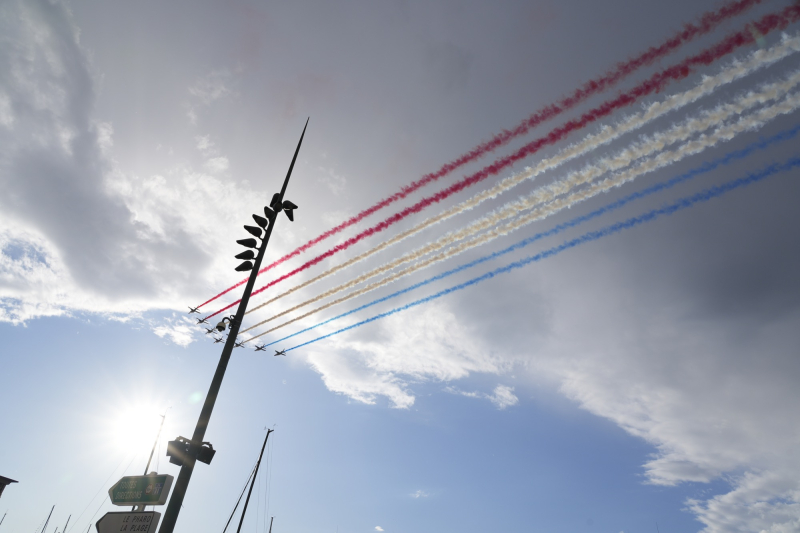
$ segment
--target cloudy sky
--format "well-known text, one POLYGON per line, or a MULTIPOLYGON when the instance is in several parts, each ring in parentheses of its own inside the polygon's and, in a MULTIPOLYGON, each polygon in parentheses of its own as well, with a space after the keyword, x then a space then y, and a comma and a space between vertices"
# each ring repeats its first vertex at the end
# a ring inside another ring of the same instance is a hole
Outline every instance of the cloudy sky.
MULTIPOLYGON (((705 14, 743 6, 697 35, 564 112, 419 189, 258 277, 260 287, 389 217, 481 170, 692 57, 706 57, 648 94, 368 237, 252 298, 252 308, 514 177, 590 142, 594 148, 480 203, 248 315, 244 328, 259 323, 441 238, 443 246, 352 287, 387 283, 258 338, 235 351, 206 437, 218 452, 212 464, 196 469, 175 531, 222 530, 255 460, 267 427, 275 427, 246 521, 249 530, 265 530, 275 515, 274 531, 604 531, 800 532, 800 359, 800 234, 797 138, 800 32, 788 0, 673 2, 550 0, 483 2, 352 1, 346 2, 6 0, 0 2, 0 436, 0 475, 20 481, 2 494, 3 532, 38 532, 55 504, 48 530, 83 532, 111 510, 106 491, 121 476, 142 474, 163 413, 167 419, 150 469, 178 476, 164 455, 167 440, 191 434, 221 349, 185 312, 243 279, 234 269, 243 228, 279 188, 306 118, 311 122, 286 196, 299 206, 293 223, 280 217, 264 263, 271 263, 606 73, 617 64, 665 42, 705 14), (504 208, 547 192, 568 207, 527 220, 531 207, 504 208), (449 256, 388 283, 390 276, 444 250, 449 256), (723 52, 713 47, 737 31, 747 36, 723 52), (378 300, 375 304, 287 339, 282 338, 378 300), (456 241, 460 229, 485 221, 467 241, 456 241), (291 349, 285 357, 271 357, 272 348, 291 349), (263 353, 251 346, 278 341, 263 353)), ((347 289, 242 334, 244 340, 349 293, 347 289)), ((238 287, 201 308, 208 315, 240 298, 238 287)))

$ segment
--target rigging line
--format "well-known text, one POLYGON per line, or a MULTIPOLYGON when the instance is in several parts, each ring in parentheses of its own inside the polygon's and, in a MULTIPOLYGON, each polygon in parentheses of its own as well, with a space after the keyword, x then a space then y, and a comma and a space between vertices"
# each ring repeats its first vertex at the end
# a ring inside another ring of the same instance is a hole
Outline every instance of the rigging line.
POLYGON ((495 259, 529 245, 543 238, 549 237, 620 208, 631 202, 668 189, 714 170, 721 166, 746 158, 757 150, 763 150, 775 145, 797 137, 800 132, 800 123, 771 137, 754 142, 742 149, 733 151, 720 158, 704 164, 667 181, 656 184, 638 192, 633 193, 587 214, 576 217, 549 230, 541 232, 499 251, 469 262, 398 291, 306 328, 267 344, 266 346, 270 346, 378 304, 402 295, 411 291, 491 260, 495 259))
MULTIPOLYGON (((266 520, 267 522, 266 498, 267 500, 267 477, 262 474, 262 479, 259 486, 259 498, 261 498, 261 486, 262 484, 264 489, 263 496, 263 507, 265 511, 263 526, 263 530, 266 531, 267 527, 266 520)), ((269 462, 267 459, 267 471, 269 467, 269 462)), ((260 509, 262 503, 260 500, 259 505, 260 509)))
MULTIPOLYGON (((366 238, 379 233, 411 215, 416 213, 498 173, 508 166, 534 154, 544 147, 559 142, 575 131, 630 105, 645 96, 664 89, 669 83, 687 78, 698 66, 707 66, 744 45, 754 43, 753 27, 763 35, 777 29, 783 29, 800 18, 800 4, 793 4, 780 11, 767 14, 758 21, 747 25, 746 29, 730 34, 715 45, 685 59, 679 63, 657 73, 627 92, 607 101, 576 119, 571 120, 556 128, 546 135, 526 144, 513 153, 505 156, 479 171, 424 199, 326 251, 291 271, 273 280, 251 293, 253 297, 274 285, 307 269, 366 238)), ((210 318, 238 304, 241 300, 237 300, 204 318, 210 318)))
POLYGON ((597 133, 586 136, 580 143, 570 145, 555 156, 540 161, 533 167, 506 178, 488 189, 480 192, 471 198, 423 221, 415 226, 379 243, 358 255, 333 267, 246 311, 249 314, 352 265, 357 263, 432 226, 476 207, 483 202, 494 198, 527 180, 533 180, 541 173, 554 169, 567 162, 614 140, 626 133, 633 131, 666 114, 698 100, 726 84, 751 74, 800 50, 800 37, 789 38, 785 35, 781 43, 767 50, 760 49, 753 52, 745 62, 736 60, 717 75, 704 78, 700 84, 686 92, 673 95, 663 101, 653 103, 645 110, 630 116, 613 126, 605 126, 597 133))
POLYGON ((267 430, 264 442, 260 451, 257 463, 256 464, 254 477, 251 483, 248 491, 248 495, 245 501, 237 530, 237 533, 240 533, 242 528, 243 523, 248 506, 252 491, 258 472, 263 456, 264 451, 270 434, 273 430, 267 430))
MULTIPOLYGON (((407 196, 418 189, 489 153, 506 144, 515 138, 525 134, 543 122, 551 119, 585 101, 588 97, 606 90, 642 67, 666 56, 694 38, 706 34, 728 19, 742 14, 763 0, 741 0, 725 5, 717 11, 708 11, 701 15, 697 24, 687 23, 682 30, 665 41, 661 45, 652 47, 632 59, 617 64, 603 75, 587 82, 559 101, 541 108, 510 130, 504 130, 438 170, 409 185, 403 186, 401 190, 319 236, 260 270, 259 275, 305 251, 314 245, 334 235, 379 210, 407 196)), ((198 309, 222 296, 231 290, 246 283, 246 278, 199 305, 198 309)))
POLYGON ((241 493, 224 528, 222 533, 225 533, 228 527, 243 496, 249 482, 255 472, 255 462, 250 474, 245 482, 241 493))
MULTIPOLYGON (((125 474, 130 468, 135 459, 139 457, 139 453, 135 453, 133 457, 123 472, 123 478, 125 474)), ((89 520, 89 523, 90 527, 94 518, 100 510, 106 503, 107 502, 103 501, 89 520)))
POLYGON ((469 287, 496 276, 515 270, 588 242, 594 241, 653 220, 664 215, 670 215, 699 203, 706 202, 723 195, 728 192, 763 180, 778 173, 794 169, 800 166, 800 157, 794 157, 781 164, 774 163, 757 173, 752 173, 743 178, 727 182, 722 185, 709 188, 689 197, 685 197, 666 206, 606 227, 596 231, 591 231, 577 238, 566 241, 560 245, 509 264, 467 281, 436 293, 354 324, 287 349, 287 352, 381 319, 439 298, 446 295, 469 287))
MULTIPOLYGON (((750 92, 738 98, 736 102, 719 106, 715 110, 702 112, 699 118, 691 118, 640 142, 635 142, 613 156, 603 158, 569 174, 565 178, 538 189, 528 196, 508 203, 462 228, 448 233, 442 237, 402 256, 278 313, 245 329, 240 333, 245 333, 280 317, 325 298, 354 287, 372 278, 389 272, 399 266, 420 259, 429 254, 454 244, 528 210, 552 200, 606 173, 624 168, 641 158, 663 149, 667 146, 687 139, 693 135, 720 123, 735 115, 739 115, 749 108, 782 97, 800 83, 800 70, 782 82, 764 85, 758 93, 750 92)), ((381 280, 363 289, 359 294, 386 285, 387 281, 381 280)), ((410 271, 404 270, 393 277, 404 276, 419 268, 411 267, 410 271)), ((517 175, 530 175, 530 169, 517 175)))
MULTIPOLYGON (((737 122, 726 126, 721 126, 711 134, 703 134, 697 140, 689 141, 672 151, 665 151, 630 168, 567 196, 553 200, 502 226, 498 226, 486 232, 418 262, 384 278, 318 307, 248 339, 248 341, 307 317, 318 312, 386 285, 413 273, 460 254, 468 250, 487 243, 534 222, 541 220, 583 201, 631 181, 641 176, 677 162, 686 157, 694 155, 721 142, 729 141, 742 132, 759 128, 769 121, 780 115, 794 112, 800 105, 800 93, 788 97, 783 101, 740 118, 737 122)), ((519 203, 529 202, 532 206, 539 202, 536 192, 519 203)), ((552 184, 563 188, 562 193, 570 191, 564 184, 573 178, 552 184)), ((492 221, 492 214, 485 218, 492 221)), ((579 172, 575 175, 581 177, 579 172)))
POLYGON ((267 510, 267 516, 269 516, 269 512, 271 491, 272 470, 274 451, 274 442, 270 444, 270 448, 268 458, 268 474, 267 497, 267 502, 266 506, 267 510))
POLYGON ((114 474, 119 468, 127 457, 123 456, 117 466, 113 469, 111 473, 98 490, 84 509, 78 516, 73 524, 73 527, 67 531, 72 531, 72 530, 82 516, 91 505, 94 500, 101 491, 107 486, 108 482, 114 475, 114 474))

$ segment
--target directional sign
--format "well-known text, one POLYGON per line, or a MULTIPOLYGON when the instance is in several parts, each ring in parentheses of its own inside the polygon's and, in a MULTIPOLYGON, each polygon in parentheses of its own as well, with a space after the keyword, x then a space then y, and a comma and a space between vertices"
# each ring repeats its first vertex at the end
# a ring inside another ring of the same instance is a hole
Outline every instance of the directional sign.
POLYGON ((157 512, 109 512, 102 517, 96 524, 98 533, 116 533, 125 532, 148 533, 156 533, 161 514, 157 512))
POLYGON ((174 478, 169 475, 151 475, 144 476, 128 476, 124 477, 109 489, 109 494, 112 504, 121 506, 138 505, 162 505, 166 503, 168 494, 174 478))

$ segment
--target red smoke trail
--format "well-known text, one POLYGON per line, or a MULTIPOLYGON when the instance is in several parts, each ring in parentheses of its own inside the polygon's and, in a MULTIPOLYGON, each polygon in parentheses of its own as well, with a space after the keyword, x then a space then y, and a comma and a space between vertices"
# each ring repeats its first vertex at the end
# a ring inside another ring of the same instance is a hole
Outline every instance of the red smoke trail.
MULTIPOLYGON (((637 57, 620 63, 613 69, 597 79, 588 81, 571 95, 554 104, 542 108, 511 130, 505 130, 434 172, 404 187, 398 192, 384 199, 312 240, 260 270, 259 275, 307 250, 314 245, 361 221, 368 216, 407 196, 422 187, 506 144, 515 138, 526 133, 543 122, 549 120, 574 107, 589 97, 605 90, 614 85, 641 67, 646 66, 672 52, 680 46, 696 37, 710 32, 722 22, 741 14, 764 0, 741 0, 732 3, 715 12, 708 12, 702 15, 697 25, 686 24, 680 32, 657 47, 652 47, 637 57)), ((202 307, 220 297, 233 289, 246 283, 246 278, 198 306, 202 307)))
MULTIPOLYGON (((690 75, 696 66, 708 65, 744 45, 755 42, 751 26, 764 35, 776 29, 783 29, 800 18, 800 5, 794 5, 786 8, 780 12, 766 15, 760 21, 750 24, 746 29, 730 35, 718 44, 667 69, 657 73, 633 89, 583 115, 578 119, 572 120, 553 130, 547 135, 525 145, 514 153, 497 160, 483 169, 422 200, 321 254, 288 273, 275 279, 252 293, 257 294, 281 281, 290 277, 349 247, 365 238, 380 232, 410 215, 415 213, 495 174, 514 163, 535 153, 544 146, 558 142, 573 132, 635 102, 639 98, 661 90, 670 82, 680 80, 690 75)), ((209 318, 239 303, 238 300, 208 316, 209 318)))

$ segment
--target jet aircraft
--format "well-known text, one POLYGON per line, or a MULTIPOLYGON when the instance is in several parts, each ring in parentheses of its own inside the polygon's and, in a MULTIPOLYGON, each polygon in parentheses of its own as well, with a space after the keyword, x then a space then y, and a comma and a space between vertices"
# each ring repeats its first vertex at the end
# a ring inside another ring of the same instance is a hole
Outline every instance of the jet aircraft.
POLYGON ((274 356, 278 356, 281 355, 285 356, 285 349, 283 350, 279 350, 281 351, 275 350, 274 356))
POLYGON ((242 341, 238 342, 235 342, 234 347, 244 347, 244 342, 246 341, 242 341))
POLYGON ((197 324, 209 324, 207 320, 204 318, 196 318, 197 322, 197 324))
POLYGON ((210 334, 215 332, 216 330, 212 328, 205 328, 206 330, 206 334, 210 334))
POLYGON ((215 336, 214 341, 214 343, 220 343, 224 341, 225 340, 221 337, 217 338, 215 336))
POLYGON ((257 351, 265 351, 266 345, 266 344, 262 345, 259 346, 257 344, 255 347, 256 352, 257 351))
POLYGON ((199 305, 198 307, 194 307, 188 306, 190 310, 189 313, 190 314, 195 313, 199 313, 199 305))

